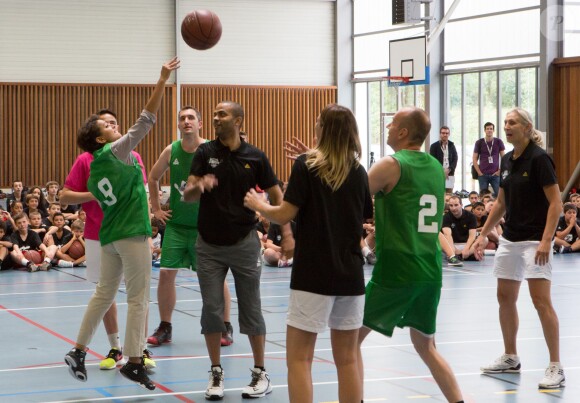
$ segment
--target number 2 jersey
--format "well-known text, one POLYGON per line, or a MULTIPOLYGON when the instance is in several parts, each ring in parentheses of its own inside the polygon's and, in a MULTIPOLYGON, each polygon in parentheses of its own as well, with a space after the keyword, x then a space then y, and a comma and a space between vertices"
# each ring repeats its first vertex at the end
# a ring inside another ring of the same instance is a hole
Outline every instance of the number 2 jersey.
POLYGON ((402 287, 410 285, 442 285, 442 258, 438 236, 441 226, 444 207, 445 177, 441 164, 429 154, 417 151, 401 150, 391 156, 399 162, 401 172, 400 179, 394 188, 387 195, 381 191, 375 195, 375 209, 376 247, 377 261, 370 281, 384 287, 402 287))
POLYGON ((149 209, 141 169, 135 157, 131 155, 132 164, 128 165, 117 158, 111 150, 111 144, 107 144, 102 148, 94 152, 94 160, 91 164, 89 180, 87 186, 89 190, 98 200, 104 215, 99 235, 101 245, 105 245, 115 241, 141 235, 151 236, 152 232, 149 217, 149 209))

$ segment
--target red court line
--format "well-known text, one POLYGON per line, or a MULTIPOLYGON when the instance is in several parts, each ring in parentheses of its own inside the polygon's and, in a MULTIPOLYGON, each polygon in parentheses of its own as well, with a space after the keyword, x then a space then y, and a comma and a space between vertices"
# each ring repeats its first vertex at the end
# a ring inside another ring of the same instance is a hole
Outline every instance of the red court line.
MULTIPOLYGON (((36 322, 22 315, 7 308, 0 304, 0 311, 5 311, 18 318, 48 333, 74 346, 76 342, 36 322)), ((155 382, 156 386, 163 391, 167 393, 177 393, 161 384, 155 382)), ((189 403, 195 403, 195 401, 183 396, 179 395, 173 395, 178 399, 184 402, 189 403)), ((105 358, 105 357, 91 350, 86 351, 101 360, 105 358)))

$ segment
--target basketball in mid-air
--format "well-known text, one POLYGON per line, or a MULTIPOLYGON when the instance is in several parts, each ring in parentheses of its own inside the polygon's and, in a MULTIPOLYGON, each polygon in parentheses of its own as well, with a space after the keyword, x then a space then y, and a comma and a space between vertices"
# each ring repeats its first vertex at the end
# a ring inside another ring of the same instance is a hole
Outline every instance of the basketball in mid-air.
POLYGON ((81 242, 77 240, 75 240, 71 245, 67 251, 68 255, 74 259, 77 259, 85 255, 85 248, 81 242))
POLYGON ((207 10, 194 10, 185 16, 181 25, 181 32, 183 40, 191 47, 197 50, 206 50, 211 48, 217 44, 221 37, 222 31, 222 26, 219 18, 214 12, 207 10))

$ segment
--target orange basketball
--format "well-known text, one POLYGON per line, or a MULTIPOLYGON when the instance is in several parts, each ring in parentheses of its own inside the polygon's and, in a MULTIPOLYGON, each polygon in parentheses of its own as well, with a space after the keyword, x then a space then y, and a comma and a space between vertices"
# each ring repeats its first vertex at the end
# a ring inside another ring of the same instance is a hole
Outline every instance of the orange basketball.
POLYGON ((22 252, 24 257, 25 258, 35 264, 41 264, 43 260, 42 256, 38 251, 34 250, 26 250, 22 252))
POLYGON ((75 240, 69 248, 67 252, 67 254, 73 258, 73 259, 77 259, 85 255, 85 248, 81 242, 77 240, 75 240))
POLYGON ((181 27, 181 32, 183 40, 191 47, 198 50, 205 50, 209 49, 217 44, 221 37, 222 31, 222 26, 218 16, 210 10, 194 10, 184 17, 181 27))

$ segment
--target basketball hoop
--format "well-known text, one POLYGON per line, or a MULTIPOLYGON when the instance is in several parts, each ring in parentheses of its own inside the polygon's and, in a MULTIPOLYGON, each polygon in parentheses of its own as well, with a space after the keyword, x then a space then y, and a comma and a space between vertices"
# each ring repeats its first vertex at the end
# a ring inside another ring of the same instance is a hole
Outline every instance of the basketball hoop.
POLYGON ((408 84, 409 84, 411 77, 401 76, 388 76, 383 78, 388 81, 388 86, 397 88, 403 84, 403 83, 408 84))

